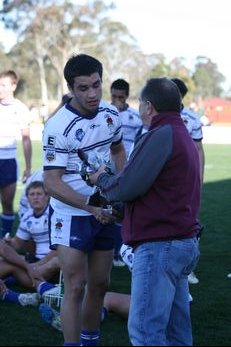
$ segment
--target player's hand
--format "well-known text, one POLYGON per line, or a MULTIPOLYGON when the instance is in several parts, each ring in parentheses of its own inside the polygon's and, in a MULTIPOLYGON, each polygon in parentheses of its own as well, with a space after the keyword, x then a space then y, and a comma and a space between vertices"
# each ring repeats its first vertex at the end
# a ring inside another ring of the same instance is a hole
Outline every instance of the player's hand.
POLYGON ((2 295, 6 292, 7 288, 4 282, 4 280, 3 282, 0 278, 0 295, 2 295))
POLYGON ((103 163, 95 173, 89 174, 89 180, 92 185, 96 185, 98 178, 100 175, 101 174, 107 172, 105 171, 106 165, 104 164, 103 163))
POLYGON ((27 269, 27 273, 31 280, 33 288, 34 287, 35 287, 37 282, 40 281, 44 281, 44 277, 41 274, 39 270, 39 267, 35 264, 37 263, 29 263, 27 269))
POLYGON ((92 207, 91 210, 91 212, 97 220, 98 221, 103 224, 105 225, 107 224, 111 224, 115 222, 116 221, 116 217, 112 214, 111 209, 108 209, 100 207, 92 207))
POLYGON ((3 240, 7 243, 10 244, 12 237, 11 237, 9 232, 7 233, 6 233, 3 240))
POLYGON ((29 169, 25 169, 22 177, 22 182, 25 183, 26 183, 27 179, 31 176, 31 170, 29 169))

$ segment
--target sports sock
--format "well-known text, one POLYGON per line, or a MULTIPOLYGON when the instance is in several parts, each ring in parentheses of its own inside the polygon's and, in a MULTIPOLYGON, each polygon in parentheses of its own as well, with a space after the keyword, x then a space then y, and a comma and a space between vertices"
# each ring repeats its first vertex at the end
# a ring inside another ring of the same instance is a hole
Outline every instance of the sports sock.
POLYGON ((66 342, 62 345, 65 346, 81 346, 81 343, 77 342, 78 343, 66 343, 66 342))
POLYGON ((48 282, 44 281, 45 282, 42 282, 38 285, 37 290, 38 293, 42 296, 46 291, 51 289, 55 287, 56 286, 48 282))
POLYGON ((101 311, 101 322, 102 322, 108 318, 108 309, 107 311, 106 307, 103 307, 101 311))
POLYGON ((3 301, 13 303, 18 303, 19 305, 19 298, 18 300, 19 294, 19 293, 13 291, 8 288, 7 289, 1 296, 0 294, 0 300, 3 301))
POLYGON ((100 334, 99 330, 93 331, 82 330, 81 333, 81 342, 82 346, 97 346, 99 341, 100 334))
POLYGON ((14 220, 15 220, 15 216, 14 213, 8 214, 1 213, 1 226, 2 224, 1 231, 1 237, 4 238, 7 233, 11 233, 9 234, 12 235, 14 220))

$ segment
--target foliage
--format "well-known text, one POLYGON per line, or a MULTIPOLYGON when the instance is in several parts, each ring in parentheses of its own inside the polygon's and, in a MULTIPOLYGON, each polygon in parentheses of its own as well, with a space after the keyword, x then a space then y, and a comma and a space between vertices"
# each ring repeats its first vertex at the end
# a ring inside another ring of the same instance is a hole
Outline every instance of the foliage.
POLYGON ((212 62, 209 58, 205 57, 198 57, 197 62, 195 67, 195 71, 192 77, 196 87, 195 93, 196 95, 201 97, 202 98, 209 98, 215 96, 220 96, 222 92, 222 87, 221 89, 220 85, 225 79, 225 77, 218 71, 217 66, 216 64, 212 62))
POLYGON ((181 78, 188 84, 190 93, 185 97, 185 103, 189 104, 193 98, 219 96, 222 91, 221 84, 224 80, 224 76, 218 71, 217 66, 208 58, 199 57, 193 74, 186 66, 183 58, 177 57, 167 64, 164 54, 156 53, 149 55, 142 53, 136 42, 124 24, 111 20, 109 15, 116 6, 113 2, 98 0, 87 1, 82 4, 69 0, 4 0, 1 12, 6 28, 11 29, 17 34, 18 42, 6 56, 0 46, 0 55, 2 66, 13 66, 24 82, 19 90, 19 94, 24 101, 38 99, 42 105, 48 105, 53 99, 60 100, 62 95, 68 90, 63 75, 63 68, 70 55, 80 52, 96 56, 104 64, 104 95, 108 100, 110 85, 115 78, 125 78, 131 84, 131 98, 137 98, 140 89, 148 78, 164 76, 181 78))

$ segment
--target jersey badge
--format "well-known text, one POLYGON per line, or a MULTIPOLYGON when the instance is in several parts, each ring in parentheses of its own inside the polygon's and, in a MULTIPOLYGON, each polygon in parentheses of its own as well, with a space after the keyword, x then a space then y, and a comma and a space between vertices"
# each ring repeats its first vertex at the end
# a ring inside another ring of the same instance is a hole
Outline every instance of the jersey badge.
POLYGON ((61 230, 63 226, 62 219, 57 218, 56 221, 55 227, 56 231, 61 231, 61 230))
POLYGON ((83 129, 79 129, 78 130, 77 129, 75 133, 75 137, 80 143, 85 135, 85 131, 84 133, 83 129))
POLYGON ((55 150, 49 149, 47 149, 46 152, 46 158, 49 162, 54 160, 56 156, 55 154, 55 150))
POLYGON ((49 135, 47 141, 46 158, 48 161, 52 161, 54 160, 56 155, 55 154, 55 147, 56 137, 54 136, 49 135))
POLYGON ((32 221, 27 221, 27 228, 30 230, 32 226, 32 221))
POLYGON ((106 116, 106 122, 109 129, 109 133, 112 134, 114 129, 114 125, 113 120, 110 116, 106 116))

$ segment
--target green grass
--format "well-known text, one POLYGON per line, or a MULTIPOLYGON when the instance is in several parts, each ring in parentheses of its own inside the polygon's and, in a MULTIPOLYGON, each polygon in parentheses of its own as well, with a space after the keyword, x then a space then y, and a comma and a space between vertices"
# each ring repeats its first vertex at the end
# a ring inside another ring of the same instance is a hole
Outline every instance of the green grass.
MULTIPOLYGON (((231 257, 230 253, 231 241, 231 220, 230 216, 231 206, 231 145, 205 145, 206 164, 205 173, 205 181, 203 191, 200 218, 205 228, 200 244, 201 256, 196 272, 200 282, 196 285, 190 285, 190 291, 194 299, 191 308, 194 342, 194 346, 230 346, 231 342, 230 317, 230 293, 231 279, 226 278, 231 269, 231 257)), ((61 334, 43 323, 36 308, 19 306, 0 303, 0 346, 7 346, 51 346, 63 344, 63 339, 61 334)), ((110 314, 109 319, 102 324, 102 331, 101 346, 129 346, 126 321, 110 314)), ((111 290, 129 293, 130 289, 130 272, 125 268, 112 268, 111 290)), ((41 144, 33 142, 33 170, 41 166, 41 144)), ((16 208, 21 191, 19 188, 15 201, 16 208)), ((20 162, 21 160, 21 151, 19 150, 20 162)))

